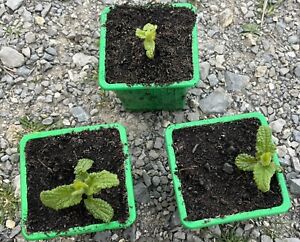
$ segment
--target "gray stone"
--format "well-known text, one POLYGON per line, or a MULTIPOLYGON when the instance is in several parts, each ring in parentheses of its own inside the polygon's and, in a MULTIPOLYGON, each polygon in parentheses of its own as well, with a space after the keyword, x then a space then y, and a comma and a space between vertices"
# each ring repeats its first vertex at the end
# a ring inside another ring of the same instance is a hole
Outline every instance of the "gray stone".
POLYGON ((226 91, 222 88, 219 88, 214 91, 214 92, 210 94, 199 102, 201 110, 206 113, 222 113, 226 111, 226 110, 229 106, 231 102, 230 99, 225 92, 226 91))
POLYGON ((300 77, 300 63, 298 63, 295 68, 294 71, 294 75, 295 73, 296 77, 300 77))
POLYGON ((111 231, 107 231, 103 232, 97 232, 94 237, 95 238, 93 238, 95 242, 106 242, 110 240, 111 235, 111 231))
POLYGON ((209 73, 210 65, 208 62, 202 62, 201 64, 200 62, 200 66, 201 80, 204 81, 206 79, 209 73))
POLYGON ((203 240, 197 236, 193 234, 187 234, 187 240, 185 241, 190 242, 203 242, 203 240))
POLYGON ((92 56, 85 55, 84 53, 77 53, 73 56, 72 60, 73 58, 73 63, 78 66, 82 67, 88 64, 95 64, 99 61, 98 60, 96 57, 92 56))
POLYGON ((56 58, 54 56, 47 53, 44 53, 43 58, 44 59, 51 62, 52 61, 56 58))
POLYGON ((287 238, 283 239, 283 242, 300 242, 300 239, 298 238, 287 238))
POLYGON ((296 194, 300 194, 300 179, 298 178, 293 178, 295 179, 291 179, 290 182, 290 189, 291 193, 296 194))
POLYGON ((151 159, 156 160, 159 156, 155 150, 151 150, 149 153, 150 158, 153 158, 151 159))
POLYGON ((143 179, 147 187, 151 186, 151 178, 150 177, 145 170, 142 172, 143 179))
POLYGON ((233 11, 230 9, 228 8, 226 9, 220 13, 219 18, 220 25, 224 28, 228 27, 233 21, 233 11))
POLYGON ((211 87, 212 85, 212 87, 217 85, 219 82, 219 81, 216 75, 214 74, 210 74, 207 78, 210 84, 211 87))
POLYGON ((52 4, 50 3, 46 3, 44 6, 44 7, 41 13, 42 17, 46 17, 46 16, 49 12, 52 6, 52 4))
POLYGON ((152 183, 156 188, 160 183, 160 177, 156 176, 155 175, 152 179, 152 183))
POLYGON ((262 235, 261 238, 261 242, 273 242, 273 239, 267 235, 262 235))
POLYGON ((248 76, 237 74, 232 72, 226 71, 225 73, 225 77, 226 89, 230 91, 240 91, 244 89, 247 85, 248 84, 250 79, 248 76))
POLYGON ((7 0, 6 2, 6 6, 10 8, 10 9, 14 11, 18 9, 22 4, 23 2, 23 0, 7 0))
POLYGON ((49 118, 45 118, 42 122, 42 124, 47 125, 51 125, 53 122, 53 118, 51 117, 47 117, 49 118))
POLYGON ((250 237, 251 235, 251 237, 256 239, 260 237, 260 233, 258 229, 254 228, 251 232, 250 237))
POLYGON ((27 76, 31 73, 31 70, 24 66, 20 66, 22 67, 18 68, 16 74, 20 76, 26 77, 27 76))
POLYGON ((224 163, 223 167, 223 171, 229 174, 232 174, 234 170, 232 165, 228 163, 224 163))
POLYGON ((208 228, 211 233, 218 236, 221 236, 222 233, 220 228, 219 225, 215 225, 217 226, 213 226, 208 228))
POLYGON ((286 123, 286 121, 280 118, 280 119, 273 121, 270 123, 270 126, 275 133, 279 133, 281 132, 283 128, 286 123))
POLYGON ((78 106, 77 107, 73 107, 71 110, 72 115, 76 118, 77 118, 79 122, 85 122, 89 120, 89 116, 88 114, 82 107, 78 106))
POLYGON ((25 60, 24 56, 16 50, 10 47, 2 47, 1 51, 0 52, 0 58, 3 64, 8 67, 13 68, 22 66, 24 64, 25 60))
MULTIPOLYGON (((15 237, 19 234, 21 230, 21 226, 19 225, 17 226, 11 230, 10 235, 9 233, 9 238, 12 239, 15 237)), ((19 241, 18 239, 17 241, 19 241)))
POLYGON ((177 239, 181 240, 185 240, 186 236, 186 234, 185 233, 181 231, 177 231, 174 235, 174 238, 177 239))
POLYGON ((289 71, 289 68, 281 68, 279 71, 282 76, 286 75, 289 71))
POLYGON ((148 203, 150 201, 150 197, 149 192, 147 188, 143 182, 141 182, 139 183, 134 186, 135 198, 138 203, 148 203))
POLYGON ((300 131, 296 130, 294 130, 293 133, 294 140, 299 143, 300 143, 300 131))
POLYGON ((48 54, 49 54, 53 56, 56 56, 57 54, 57 52, 55 48, 49 47, 45 50, 48 54))
POLYGON ((38 3, 35 7, 35 11, 40 12, 43 10, 43 7, 41 3, 38 3))
POLYGON ((163 145, 163 139, 159 137, 157 138, 156 139, 154 144, 154 148, 157 149, 161 149, 163 145))
POLYGON ((194 121, 199 120, 199 114, 197 113, 188 113, 187 118, 188 121, 194 121))
POLYGON ((300 173, 300 163, 298 158, 296 157, 292 157, 292 162, 295 172, 296 172, 300 173))
POLYGON ((4 91, 0 89, 0 99, 4 98, 4 91))
POLYGON ((292 35, 288 37, 288 43, 293 44, 297 44, 299 41, 299 35, 292 35))
POLYGON ((26 43, 30 44, 35 42, 36 41, 36 37, 34 33, 32 32, 27 32, 25 35, 25 39, 26 43))

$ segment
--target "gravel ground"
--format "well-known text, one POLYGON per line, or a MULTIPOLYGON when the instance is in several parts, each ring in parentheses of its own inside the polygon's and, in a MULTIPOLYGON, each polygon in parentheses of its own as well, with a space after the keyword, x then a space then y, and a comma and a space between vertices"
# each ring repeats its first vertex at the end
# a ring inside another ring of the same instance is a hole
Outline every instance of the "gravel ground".
MULTIPOLYGON (((300 0, 270 0, 263 23, 261 23, 262 9, 262 0, 249 1, 243 0, 212 0, 192 1, 198 8, 199 48, 202 72, 202 82, 188 93, 187 105, 182 112, 129 113, 124 111, 120 102, 113 93, 100 91, 97 86, 97 72, 99 32, 98 15, 106 4, 123 3, 123 0, 74 0, 60 1, 0 0, 0 176, 1 188, 12 186, 14 194, 19 195, 18 142, 21 135, 27 132, 47 128, 70 127, 98 123, 120 122, 127 127, 131 149, 138 216, 136 223, 130 228, 123 231, 112 231, 59 240, 55 241, 161 241, 253 241, 300 242, 300 165, 299 161, 300 141, 300 0), (164 130, 171 123, 188 121, 260 110, 268 119, 271 125, 281 161, 290 187, 293 208, 286 215, 193 231, 184 230, 179 224, 163 139, 164 130)), ((0 226, 0 241, 24 241, 20 234, 19 215, 14 215, 14 201, 10 200, 13 215, 0 226)))

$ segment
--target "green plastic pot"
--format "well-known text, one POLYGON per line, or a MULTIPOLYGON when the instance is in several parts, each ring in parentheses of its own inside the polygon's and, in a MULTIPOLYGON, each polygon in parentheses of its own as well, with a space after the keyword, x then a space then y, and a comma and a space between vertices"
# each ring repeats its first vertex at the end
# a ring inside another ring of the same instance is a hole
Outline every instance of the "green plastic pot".
POLYGON ((90 126, 86 126, 74 128, 54 130, 34 133, 25 135, 20 142, 20 171, 21 193, 21 227, 23 236, 27 240, 41 240, 64 236, 73 236, 86 233, 90 233, 113 229, 119 229, 128 227, 136 220, 136 215, 133 185, 131 171, 131 164, 128 150, 126 132, 125 128, 121 124, 113 123, 115 124, 110 124, 90 126), (128 219, 123 224, 117 221, 113 221, 106 223, 93 224, 81 227, 77 227, 71 228, 66 231, 62 232, 48 231, 50 232, 40 232, 28 233, 26 226, 27 215, 29 209, 27 201, 27 189, 26 155, 25 150, 27 142, 34 139, 39 139, 51 136, 58 136, 70 133, 75 133, 89 130, 90 131, 102 129, 106 129, 107 128, 114 128, 118 130, 120 134, 120 138, 123 145, 123 151, 127 160, 124 160, 125 172, 125 185, 127 193, 128 209, 128 219))
MULTIPOLYGON (((193 221, 187 221, 187 213, 183 196, 181 190, 181 183, 179 178, 177 175, 177 169, 175 153, 173 147, 173 143, 172 134, 173 130, 178 129, 195 126, 208 125, 213 125, 219 123, 223 123, 235 121, 245 119, 252 118, 256 118, 260 120, 261 125, 268 125, 266 118, 260 113, 249 113, 247 114, 243 114, 231 116, 203 120, 171 125, 167 128, 166 133, 166 142, 170 168, 172 176, 179 216, 181 222, 184 227, 190 229, 196 229, 228 223, 257 218, 271 215, 275 215, 287 212, 291 205, 291 204, 284 176, 282 173, 277 173, 276 177, 281 190, 282 199, 283 201, 281 205, 272 208, 264 209, 260 209, 252 211, 244 212, 239 213, 216 218, 210 218, 193 221)), ((279 160, 276 153, 273 158, 274 162, 279 165, 279 160)))
MULTIPOLYGON (((107 15, 111 8, 106 6, 101 15, 100 45, 99 64, 99 85, 103 90, 114 91, 122 102, 126 110, 133 111, 170 110, 176 110, 183 109, 187 89, 196 85, 200 79, 198 49, 197 27, 196 23, 192 32, 192 51, 193 73, 193 78, 190 80, 184 80, 180 82, 168 85, 162 85, 160 86, 155 84, 145 85, 141 84, 129 85, 122 83, 111 84, 106 82, 105 58, 106 52, 106 27, 107 15)), ((180 8, 188 8, 195 12, 196 10, 194 6, 188 3, 176 3, 171 5, 180 8)))

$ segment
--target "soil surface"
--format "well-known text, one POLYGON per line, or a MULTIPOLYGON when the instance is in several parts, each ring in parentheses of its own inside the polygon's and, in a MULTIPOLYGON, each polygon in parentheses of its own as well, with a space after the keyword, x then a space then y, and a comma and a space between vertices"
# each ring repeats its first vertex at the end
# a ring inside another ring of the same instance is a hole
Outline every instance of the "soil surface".
POLYGON ((121 184, 117 187, 103 190, 100 195, 94 195, 94 197, 100 197, 109 203, 114 208, 114 215, 113 220, 124 222, 128 216, 127 198, 125 186, 124 163, 125 157, 122 150, 122 146, 117 129, 103 129, 98 131, 87 131, 59 136, 33 140, 28 142, 26 148, 27 174, 28 196, 28 212, 27 229, 29 232, 48 231, 62 231, 72 227, 102 223, 102 221, 94 219, 88 212, 84 206, 83 201, 78 205, 58 211, 53 210, 44 206, 41 202, 39 196, 41 191, 45 190, 49 190, 61 185, 72 183, 75 178, 73 172, 78 160, 82 158, 92 159, 95 162, 89 172, 95 172, 105 170, 117 174, 121 184))
POLYGON ((118 6, 112 9, 108 14, 106 26, 107 27, 106 46, 106 81, 109 83, 123 83, 132 84, 143 83, 148 84, 152 83, 163 84, 168 84, 192 79, 193 74, 192 55, 192 30, 195 24, 196 16, 192 10, 187 8, 175 8, 168 5, 154 5, 148 8, 135 6, 118 6), (146 56, 142 40, 135 36, 135 32, 137 28, 141 28, 148 23, 154 24, 158 26, 157 30, 155 52, 155 56, 153 61, 146 56))
POLYGON ((187 220, 196 220, 223 216, 245 211, 249 211, 257 209, 273 207, 282 203, 279 187, 274 175, 271 184, 271 189, 268 193, 263 193, 258 190, 254 182, 252 172, 245 172, 238 169, 233 162, 239 153, 255 154, 256 135, 260 122, 256 119, 245 119, 240 121, 186 128, 174 131, 173 135, 178 171, 178 175, 181 181, 183 195, 188 215, 187 220), (223 171, 224 163, 229 163, 233 168, 233 173, 229 174, 223 171))

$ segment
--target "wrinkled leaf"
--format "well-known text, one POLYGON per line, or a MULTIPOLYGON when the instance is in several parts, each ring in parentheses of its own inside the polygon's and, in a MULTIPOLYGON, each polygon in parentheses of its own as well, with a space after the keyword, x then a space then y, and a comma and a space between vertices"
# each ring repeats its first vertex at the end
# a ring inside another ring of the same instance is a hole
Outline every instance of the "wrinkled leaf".
POLYGON ((263 191, 261 192, 266 192, 270 190, 270 187, 271 179, 274 174, 276 170, 276 166, 272 165, 266 166, 261 165, 263 164, 257 163, 254 168, 254 172, 253 173, 255 182, 259 190, 263 191))
POLYGON ((154 57, 155 46, 155 42, 153 40, 149 40, 148 42, 147 38, 144 42, 144 47, 146 51, 146 54, 148 58, 153 59, 154 57))
POLYGON ((67 208, 74 205, 79 204, 82 198, 82 193, 76 193, 76 191, 73 185, 74 184, 70 185, 66 185, 60 186, 51 190, 46 191, 42 191, 40 194, 40 198, 43 204, 48 207, 57 210, 65 208, 67 208))
POLYGON ((89 170, 92 166, 94 162, 92 161, 94 160, 86 159, 80 159, 74 170, 74 174, 76 175, 76 179, 82 180, 83 181, 88 177, 88 173, 87 170, 89 170))
POLYGON ((100 219, 107 223, 108 222, 110 222, 113 217, 114 213, 113 209, 110 204, 103 200, 98 198, 92 198, 90 197, 86 199, 85 198, 84 203, 88 211, 92 214, 95 219, 100 219))
POLYGON ((272 154, 271 155, 272 157, 276 150, 276 146, 273 144, 272 140, 272 136, 271 129, 267 126, 260 126, 257 133, 256 148, 257 153, 256 155, 257 159, 260 159, 263 154, 268 152, 272 154))
POLYGON ((250 24, 246 24, 242 25, 242 33, 252 33, 258 35, 259 35, 259 28, 257 24, 256 24, 248 23, 250 24))
POLYGON ((241 154, 237 156, 235 160, 235 164, 236 164, 238 168, 244 171, 252 171, 254 170, 254 166, 258 163, 257 162, 256 158, 250 155, 246 154, 241 154))
POLYGON ((119 184, 118 176, 105 170, 103 170, 103 171, 95 173, 91 173, 85 181, 85 182, 88 186, 88 190, 86 194, 89 195, 95 194, 100 192, 103 189, 112 188, 110 187, 118 186, 119 184))
POLYGON ((263 153, 260 158, 261 163, 263 166, 267 166, 270 165, 272 158, 272 154, 269 152, 265 152, 267 153, 263 153))
POLYGON ((145 33, 146 32, 138 28, 136 29, 136 33, 135 33, 137 37, 142 38, 140 39, 145 39, 146 38, 145 33))

